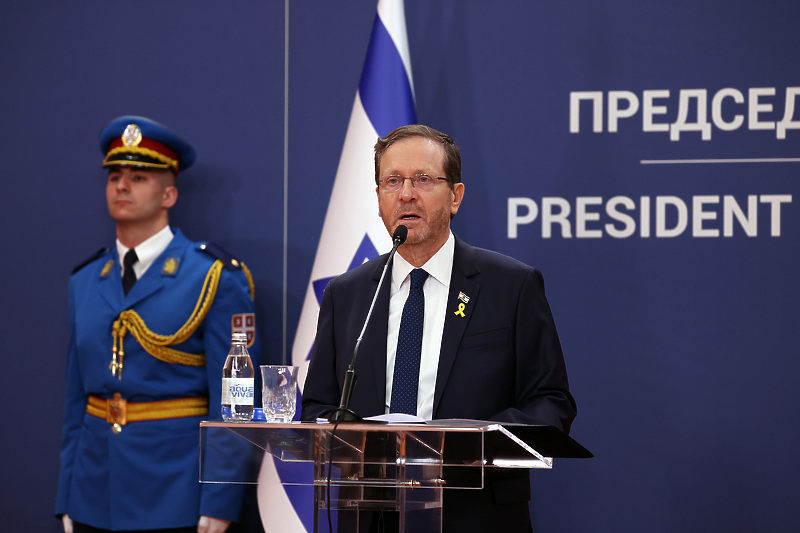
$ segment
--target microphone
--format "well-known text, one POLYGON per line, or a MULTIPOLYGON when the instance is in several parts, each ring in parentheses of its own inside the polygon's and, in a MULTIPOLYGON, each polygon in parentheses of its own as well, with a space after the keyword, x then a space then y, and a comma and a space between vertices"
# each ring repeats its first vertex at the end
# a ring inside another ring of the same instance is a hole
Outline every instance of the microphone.
POLYGON ((349 406, 352 392, 356 378, 354 370, 359 348, 370 319, 379 293, 389 266, 391 264, 398 247, 404 243, 407 237, 408 231, 406 225, 399 225, 395 230, 392 237, 393 243, 393 247, 388 256, 361 331, 357 339, 351 361, 345 375, 344 380, 340 405, 337 409, 331 412, 328 417, 329 422, 343 422, 360 421, 362 418, 350 410, 349 406))

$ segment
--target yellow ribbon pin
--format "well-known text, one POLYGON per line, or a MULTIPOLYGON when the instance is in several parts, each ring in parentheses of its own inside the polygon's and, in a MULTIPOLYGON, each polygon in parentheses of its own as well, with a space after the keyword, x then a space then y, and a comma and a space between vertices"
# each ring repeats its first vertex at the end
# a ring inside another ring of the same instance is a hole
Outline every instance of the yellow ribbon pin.
POLYGON ((465 317, 464 311, 465 307, 465 304, 463 303, 459 303, 459 305, 458 309, 455 313, 456 315, 460 315, 461 317, 465 317))

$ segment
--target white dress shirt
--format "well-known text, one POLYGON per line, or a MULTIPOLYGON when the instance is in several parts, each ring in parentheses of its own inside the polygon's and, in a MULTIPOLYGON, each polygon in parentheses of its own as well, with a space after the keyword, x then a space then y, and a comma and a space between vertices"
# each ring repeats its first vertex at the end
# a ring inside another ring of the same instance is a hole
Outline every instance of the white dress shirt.
MULTIPOLYGON (((425 301, 424 312, 423 334, 417 404, 417 416, 429 420, 433 417, 433 402, 439 357, 446 313, 446 306, 452 272, 455 240, 451 232, 447 241, 438 252, 421 267, 430 274, 423 287, 425 301)), ((391 281, 387 344, 386 395, 385 413, 389 413, 394 367, 401 319, 404 305, 410 290, 410 273, 415 268, 397 253, 393 261, 391 281)))
MULTIPOLYGON (((133 266, 134 273, 136 274, 136 280, 140 279, 155 260, 167 247, 173 238, 173 233, 168 225, 157 233, 135 247, 136 253, 138 260, 133 266)), ((120 261, 120 271, 122 276, 124 272, 123 260, 129 248, 125 247, 117 238, 116 245, 120 261)))

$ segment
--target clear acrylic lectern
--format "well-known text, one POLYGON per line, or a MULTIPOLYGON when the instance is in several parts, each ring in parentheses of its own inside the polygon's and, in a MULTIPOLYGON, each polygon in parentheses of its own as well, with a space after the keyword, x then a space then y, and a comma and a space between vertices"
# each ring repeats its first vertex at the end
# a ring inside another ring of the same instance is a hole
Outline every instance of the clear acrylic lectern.
POLYGON ((353 423, 275 423, 257 422, 243 423, 201 422, 200 481, 206 483, 257 483, 258 470, 248 466, 252 458, 270 454, 282 467, 281 484, 313 486, 315 533, 321 523, 327 531, 329 516, 338 532, 359 531, 370 520, 397 520, 400 532, 439 532, 442 528, 442 490, 475 490, 483 488, 486 468, 553 468, 553 458, 592 458, 590 452, 557 428, 470 420, 437 420, 419 424, 353 423))

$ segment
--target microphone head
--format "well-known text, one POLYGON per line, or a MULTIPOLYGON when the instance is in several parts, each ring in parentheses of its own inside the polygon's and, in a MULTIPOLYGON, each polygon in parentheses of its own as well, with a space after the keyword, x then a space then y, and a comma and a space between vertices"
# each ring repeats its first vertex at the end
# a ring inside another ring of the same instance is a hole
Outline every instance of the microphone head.
POLYGON ((404 225, 399 225, 395 230, 392 237, 393 241, 397 246, 402 245, 405 241, 407 237, 408 231, 407 227, 404 225))

